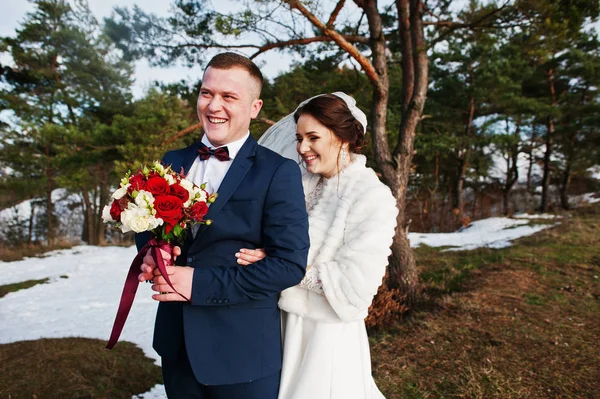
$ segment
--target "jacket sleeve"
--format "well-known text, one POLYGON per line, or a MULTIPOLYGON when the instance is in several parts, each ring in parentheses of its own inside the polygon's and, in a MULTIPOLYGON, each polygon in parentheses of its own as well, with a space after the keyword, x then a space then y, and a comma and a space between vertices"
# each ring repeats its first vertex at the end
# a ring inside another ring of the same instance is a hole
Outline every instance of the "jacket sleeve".
POLYGON ((279 166, 269 182, 262 217, 262 240, 267 256, 254 264, 244 267, 238 265, 229 267, 195 268, 192 291, 192 305, 215 306, 214 301, 211 305, 211 298, 223 298, 222 303, 230 305, 276 296, 285 289, 298 284, 304 276, 309 247, 308 226, 308 217, 306 211, 300 171, 297 164, 287 158, 279 166))
POLYGON ((338 316, 343 320, 353 320, 367 311, 384 277, 396 225, 396 219, 398 212, 395 199, 387 186, 377 180, 377 185, 355 196, 345 223, 343 238, 343 244, 333 260, 313 265, 318 271, 325 297, 338 316))

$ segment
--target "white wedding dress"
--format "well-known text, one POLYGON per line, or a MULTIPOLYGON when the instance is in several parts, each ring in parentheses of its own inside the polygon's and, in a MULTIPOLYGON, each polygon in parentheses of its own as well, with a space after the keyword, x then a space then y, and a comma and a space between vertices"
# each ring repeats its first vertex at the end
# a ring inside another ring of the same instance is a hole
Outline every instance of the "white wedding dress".
MULTIPOLYGON (((318 318, 316 314, 302 315, 282 310, 283 344, 283 362, 279 394, 278 399, 385 399, 372 379, 370 350, 364 319, 349 321, 343 321, 336 317, 324 320, 318 318)), ((318 294, 318 298, 323 302, 321 306, 329 307, 317 269, 309 267, 299 287, 312 295, 318 294)), ((309 220, 315 221, 316 206, 323 194, 327 195, 324 184, 317 184, 306 198, 309 220)), ((311 250, 309 254, 309 261, 313 260, 315 251, 319 244, 311 241, 311 250)), ((311 240, 318 239, 314 224, 310 232, 311 240)), ((307 189, 309 177, 305 176, 303 183, 307 189)))
POLYGON ((371 361, 367 335, 364 321, 330 323, 317 321, 291 313, 283 312, 284 342, 283 365, 279 395, 279 399, 380 399, 384 398, 375 384, 371 375, 371 361))

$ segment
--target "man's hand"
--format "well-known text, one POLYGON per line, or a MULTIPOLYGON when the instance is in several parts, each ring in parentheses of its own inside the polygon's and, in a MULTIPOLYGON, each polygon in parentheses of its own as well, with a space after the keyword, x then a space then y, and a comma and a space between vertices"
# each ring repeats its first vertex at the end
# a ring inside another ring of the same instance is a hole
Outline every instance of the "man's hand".
POLYGON ((158 301, 184 301, 191 300, 194 269, 188 266, 167 266, 166 269, 170 281, 177 292, 173 292, 172 288, 168 284, 157 268, 154 269, 152 278, 154 283, 152 286, 152 290, 157 292, 157 294, 152 295, 152 298, 158 301))
MULTIPOLYGON (((154 275, 154 271, 158 271, 156 264, 152 256, 152 249, 150 248, 147 252, 143 259, 143 263, 140 268, 141 272, 138 276, 138 281, 141 282, 147 281, 152 282, 154 275)), ((180 254, 181 256, 181 247, 175 246, 173 250, 174 262, 180 254)), ((160 250, 164 262, 171 260, 171 255, 164 251, 160 250)))

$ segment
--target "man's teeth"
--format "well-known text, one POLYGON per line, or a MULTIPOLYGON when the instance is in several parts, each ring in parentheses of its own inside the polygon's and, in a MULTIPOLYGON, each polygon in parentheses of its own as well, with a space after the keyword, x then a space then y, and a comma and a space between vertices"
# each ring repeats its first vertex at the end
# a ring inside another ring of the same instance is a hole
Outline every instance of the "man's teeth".
POLYGON ((227 122, 227 119, 215 118, 210 117, 208 118, 211 123, 220 124, 227 122))

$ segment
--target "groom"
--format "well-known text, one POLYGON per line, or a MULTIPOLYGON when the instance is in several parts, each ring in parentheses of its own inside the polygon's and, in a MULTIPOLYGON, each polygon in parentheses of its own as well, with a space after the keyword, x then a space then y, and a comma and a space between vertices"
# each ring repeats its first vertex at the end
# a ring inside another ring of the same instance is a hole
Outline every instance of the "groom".
MULTIPOLYGON (((169 398, 268 399, 277 397, 282 354, 280 320, 277 302, 281 291, 300 282, 304 275, 309 244, 308 223, 298 165, 257 144, 249 133, 250 120, 256 118, 262 106, 260 94, 263 79, 260 71, 250 59, 234 53, 221 53, 208 62, 203 78, 197 105, 197 112, 205 133, 201 141, 186 148, 168 152, 162 160, 178 172, 182 167, 188 178, 198 184, 207 182, 207 190, 217 192, 218 196, 205 217, 213 224, 203 225, 191 232, 174 267, 168 268, 169 277, 176 290, 191 301, 186 302, 169 288, 164 279, 158 275, 150 256, 145 258, 140 281, 153 280, 154 299, 160 301, 155 326, 153 346, 161 357, 165 387, 169 398), (265 247, 267 258, 243 268, 237 264, 235 254, 242 248, 254 248, 265 247)), ((136 239, 139 248, 149 238, 139 234, 136 239)))

